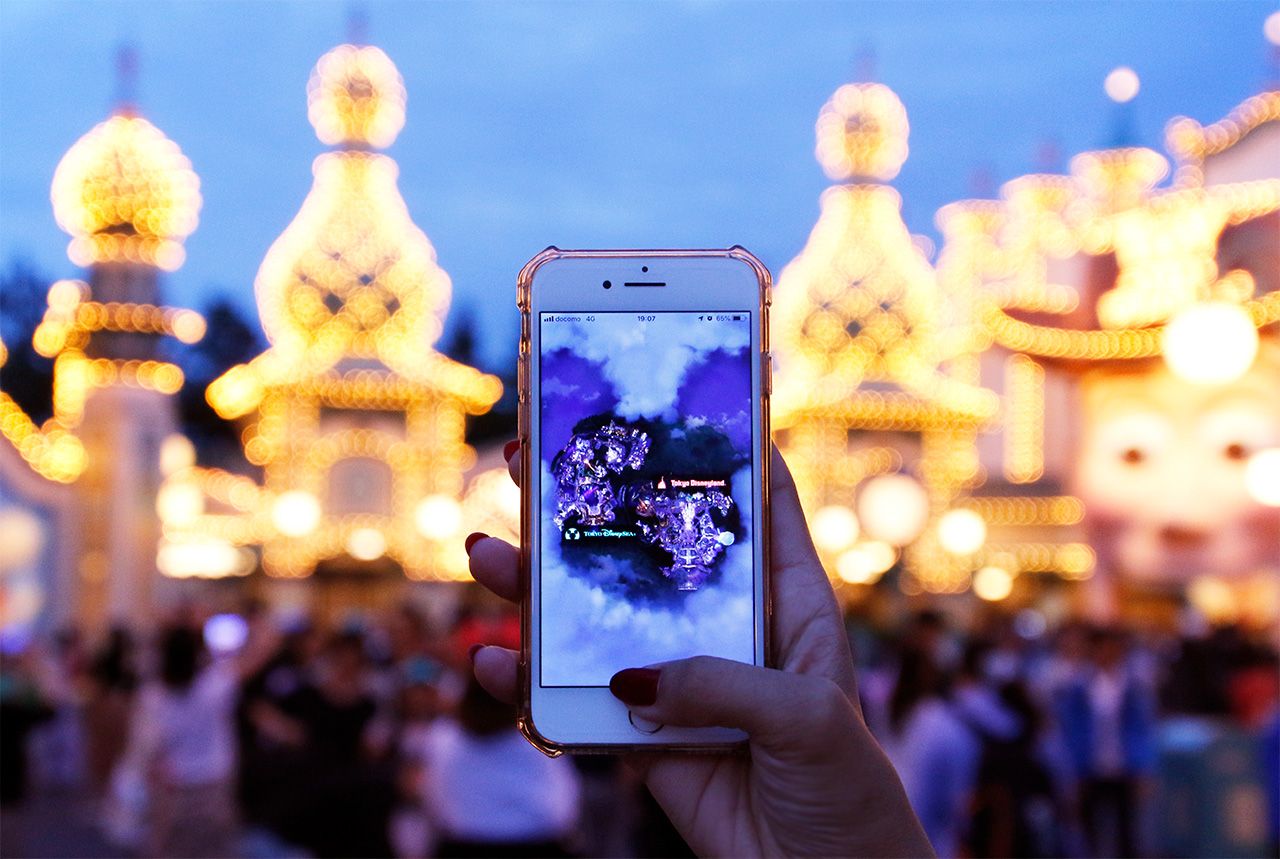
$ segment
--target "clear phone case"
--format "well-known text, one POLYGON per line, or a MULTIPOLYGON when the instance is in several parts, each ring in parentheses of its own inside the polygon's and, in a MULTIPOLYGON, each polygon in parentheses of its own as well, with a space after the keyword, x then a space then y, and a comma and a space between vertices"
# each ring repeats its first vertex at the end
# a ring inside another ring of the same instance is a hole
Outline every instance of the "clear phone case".
MULTIPOLYGON (((530 655, 531 651, 531 529, 536 527, 531 492, 532 453, 529 442, 531 403, 531 314, 533 282, 537 270, 548 261, 564 258, 717 257, 738 259, 748 264, 756 274, 759 286, 761 362, 760 449, 755 453, 761 465, 761 522, 769 522, 771 443, 769 408, 771 389, 771 367, 768 314, 772 299, 772 277, 760 260, 740 245, 725 249, 682 249, 564 250, 551 246, 529 259, 518 275, 518 305, 521 312, 521 334, 519 350, 519 423, 521 491, 521 523, 520 576, 522 592, 521 611, 521 651, 519 665, 520 696, 517 719, 519 730, 533 746, 553 758, 562 754, 614 754, 633 751, 654 752, 722 753, 743 747, 746 743, 696 745, 692 744, 559 744, 539 734, 532 720, 530 655)), ((769 565, 769 527, 761 528, 764 650, 767 664, 773 664, 771 635, 772 598, 769 565)))

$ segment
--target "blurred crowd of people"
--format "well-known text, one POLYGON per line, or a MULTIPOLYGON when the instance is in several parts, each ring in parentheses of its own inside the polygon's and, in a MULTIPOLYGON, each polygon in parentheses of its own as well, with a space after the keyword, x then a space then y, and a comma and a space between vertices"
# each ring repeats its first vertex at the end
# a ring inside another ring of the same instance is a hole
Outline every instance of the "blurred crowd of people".
POLYGON ((0 692, 5 820, 12 825, 6 855, 23 855, 23 803, 33 791, 89 794, 95 826, 113 853, 152 856, 551 856, 616 849, 627 810, 608 808, 636 790, 617 765, 577 767, 568 759, 547 759, 517 734, 514 709, 488 696, 471 677, 469 647, 479 641, 519 646, 518 617, 481 601, 463 609, 447 631, 435 630, 424 615, 407 604, 372 621, 323 628, 301 617, 283 622, 257 607, 219 616, 186 609, 145 640, 116 628, 94 647, 75 631, 4 655, 0 692), (584 807, 597 815, 584 821, 584 807))
POLYGON ((1280 668, 1275 649, 1232 625, 1183 636, 1140 635, 1122 628, 1069 623, 1046 635, 1043 616, 1031 609, 1014 616, 994 615, 963 634, 940 613, 925 610, 912 616, 901 634, 887 638, 851 616, 850 627, 859 658, 864 714, 896 768, 938 856, 1099 857, 1229 855, 1276 855, 1280 765, 1280 668))
MULTIPOLYGON (((32 826, 22 819, 31 795, 84 796, 96 831, 115 854, 158 856, 426 856, 689 855, 639 782, 613 757, 545 758, 517 734, 514 709, 488 696, 470 676, 470 647, 481 642, 519 646, 518 618, 478 598, 442 629, 407 604, 375 618, 325 628, 301 616, 285 620, 253 605, 219 616, 186 608, 144 639, 118 628, 92 643, 73 630, 23 647, 6 646, 0 666, 0 803, 8 831, 4 855, 22 855, 32 826)), ((890 631, 850 613, 848 628, 859 663, 864 715, 897 769, 939 856, 1128 856, 1276 850, 1280 674, 1275 651, 1232 626, 1164 639, 1072 623, 1046 633, 1040 615, 997 616, 966 631, 940 613, 924 610, 890 631)))

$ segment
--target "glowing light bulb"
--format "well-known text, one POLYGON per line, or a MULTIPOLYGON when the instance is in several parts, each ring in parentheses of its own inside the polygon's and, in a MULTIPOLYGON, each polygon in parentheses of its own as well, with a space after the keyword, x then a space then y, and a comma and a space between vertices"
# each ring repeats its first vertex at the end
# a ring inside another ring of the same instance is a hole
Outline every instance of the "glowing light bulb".
POLYGON ((164 524, 181 528, 193 525, 204 512, 204 497, 197 485, 186 482, 176 482, 163 485, 156 496, 156 510, 164 524))
POLYGON ((1251 318, 1245 310, 1235 304, 1211 301, 1198 303, 1179 312, 1165 328, 1162 343, 1163 356, 1171 371, 1185 381, 1202 384, 1221 384, 1235 380, 1250 369, 1258 350, 1258 334, 1251 318))
POLYGON ((938 524, 938 538, 944 550, 953 555, 962 556, 972 555, 981 549, 987 537, 987 526, 982 516, 975 511, 964 508, 956 508, 948 511, 940 517, 938 524))
POLYGON ((868 541, 856 545, 844 552, 837 558, 836 565, 837 574, 843 581, 853 584, 872 584, 892 567, 897 560, 897 551, 887 543, 879 541, 868 541))
POLYGON ((818 510, 813 517, 811 528, 814 543, 820 550, 828 552, 840 552, 852 545, 858 537, 858 521, 852 510, 840 505, 829 505, 818 510))
POLYGON ((1266 40, 1271 44, 1280 48, 1280 10, 1270 14, 1265 20, 1263 29, 1266 40))
POLYGON ((437 540, 446 539, 458 533, 462 524, 462 512, 460 503, 453 498, 442 495, 432 495, 424 498, 415 508, 415 524, 419 532, 428 539, 437 540))
POLYGON ((1255 453, 1246 464, 1245 477, 1246 488, 1250 496, 1260 504, 1273 507, 1280 507, 1280 448, 1271 448, 1255 453))
POLYGON ((973 575, 972 584, 973 592, 980 598, 987 601, 996 602, 1007 598, 1012 591, 1013 576, 1009 571, 997 566, 988 566, 980 569, 973 575))
POLYGON ((1128 66, 1119 66, 1111 71, 1104 80, 1104 90, 1109 98, 1118 103, 1127 103, 1137 96, 1140 89, 1140 79, 1136 72, 1128 66))
POLYGON ((166 476, 194 465, 196 457, 196 453, 193 445, 189 438, 179 433, 175 433, 166 437, 161 444, 159 459, 161 473, 166 476))
POLYGON ((277 530, 282 534, 289 537, 302 537, 314 531, 319 525, 322 513, 319 501, 310 493, 300 490, 291 490, 283 493, 277 498, 272 507, 272 521, 277 530))
POLYGON ((353 559, 364 561, 373 561, 383 556, 387 548, 387 541, 382 532, 375 528, 363 527, 352 531, 346 542, 346 549, 353 559))
POLYGON ((44 548, 45 540, 44 528, 36 516, 24 508, 12 505, 0 508, 0 573, 6 573, 34 562, 44 548))
POLYGON ((923 531, 928 519, 928 497, 924 488, 913 477, 899 473, 877 476, 866 483, 857 500, 857 513, 864 532, 871 537, 894 546, 902 546, 912 542, 923 531))

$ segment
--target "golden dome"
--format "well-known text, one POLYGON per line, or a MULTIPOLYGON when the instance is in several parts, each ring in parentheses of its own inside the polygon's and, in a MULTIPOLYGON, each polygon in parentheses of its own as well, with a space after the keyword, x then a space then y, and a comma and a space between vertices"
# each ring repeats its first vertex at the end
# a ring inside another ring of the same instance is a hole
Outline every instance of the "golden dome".
POLYGON ((350 145, 382 148, 391 144, 404 124, 406 93, 401 76, 388 56, 378 47, 345 44, 332 49, 319 60, 308 83, 308 116, 321 142, 332 145, 350 145))
POLYGON ((821 110, 816 127, 817 142, 816 155, 826 174, 832 179, 865 178, 888 180, 896 176, 907 157, 907 140, 909 128, 906 111, 898 96, 885 85, 873 83, 850 83, 839 88, 821 110))
POLYGON ((172 271, 181 265, 185 256, 180 242, 196 228, 201 201, 198 178, 178 146, 147 120, 128 112, 119 112, 91 130, 72 146, 56 168, 51 194, 57 224, 73 237, 68 250, 69 257, 80 266, 112 261, 144 263, 172 271))

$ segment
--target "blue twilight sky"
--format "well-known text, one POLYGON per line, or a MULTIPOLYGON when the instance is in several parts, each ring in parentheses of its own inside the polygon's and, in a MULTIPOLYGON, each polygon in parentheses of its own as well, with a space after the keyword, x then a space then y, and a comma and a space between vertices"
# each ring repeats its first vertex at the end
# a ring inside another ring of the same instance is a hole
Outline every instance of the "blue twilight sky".
MULTIPOLYGON (((407 124, 390 152, 400 163, 402 192, 455 284, 454 313, 464 306, 479 320, 485 363, 504 361, 515 349, 514 275, 526 258, 545 246, 719 246, 742 242, 776 271, 800 250, 817 214, 818 195, 828 183, 812 156, 816 112, 835 87, 859 74, 873 52, 875 77, 895 88, 907 106, 912 127, 910 158, 897 181, 911 229, 936 236, 932 214, 943 204, 1044 165, 1044 141, 1056 144, 1059 169, 1071 153, 1109 143, 1119 117, 1102 92, 1102 79, 1114 65, 1132 65, 1143 78, 1132 119, 1136 141, 1159 147, 1165 122, 1178 113, 1213 122, 1272 78, 1262 27, 1275 2, 727 2, 363 2, 368 40, 385 48, 404 76, 409 95, 407 124)), ((75 275, 47 198, 54 167, 72 142, 108 114, 115 98, 114 59, 119 42, 133 42, 141 59, 137 93, 142 112, 180 145, 201 177, 204 207, 183 268, 166 279, 168 300, 198 307, 220 292, 253 311, 252 282, 265 251, 296 212, 311 182, 310 161, 322 149, 306 119, 305 82, 318 56, 345 39, 350 6, 344 2, 144 2, 4 0, 0 4, 0 262, 21 256, 51 276, 75 275)))

